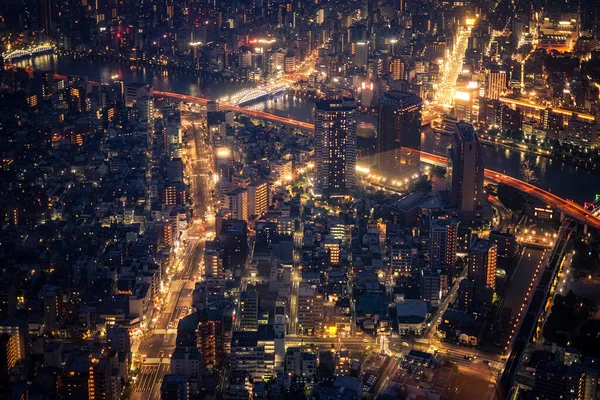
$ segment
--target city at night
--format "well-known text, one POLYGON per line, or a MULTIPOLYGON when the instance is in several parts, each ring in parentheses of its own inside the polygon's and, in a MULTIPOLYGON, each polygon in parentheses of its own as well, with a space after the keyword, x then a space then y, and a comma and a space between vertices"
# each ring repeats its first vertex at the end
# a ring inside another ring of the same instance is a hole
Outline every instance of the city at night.
POLYGON ((0 400, 600 400, 600 1, 593 0, 0 0, 0 400))

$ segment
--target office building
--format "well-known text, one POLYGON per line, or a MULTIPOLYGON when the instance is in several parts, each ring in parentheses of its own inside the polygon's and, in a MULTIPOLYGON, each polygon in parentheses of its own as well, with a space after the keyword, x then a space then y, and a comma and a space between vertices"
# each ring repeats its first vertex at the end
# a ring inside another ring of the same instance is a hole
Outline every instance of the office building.
POLYGON ((390 262, 393 275, 402 275, 407 276, 411 275, 413 267, 413 251, 412 246, 405 244, 395 244, 390 246, 390 262))
POLYGON ((219 36, 219 24, 217 19, 213 18, 206 18, 198 20, 194 23, 192 31, 193 41, 192 43, 201 46, 205 46, 214 42, 218 40, 219 36))
POLYGON ((241 371, 248 374, 257 381, 262 381, 267 378, 273 376, 274 372, 275 350, 275 338, 273 330, 267 325, 262 325, 258 331, 249 332, 247 331, 236 331, 232 334, 230 358, 231 371, 236 372, 241 371))
POLYGON ((63 398, 82 399, 88 399, 89 393, 89 384, 91 367, 89 355, 78 352, 70 355, 63 369, 58 385, 59 395, 63 396, 63 398))
POLYGON ((473 123, 478 121, 479 117, 479 108, 478 93, 479 89, 467 87, 465 88, 457 88, 455 92, 454 101, 454 114, 458 120, 473 123))
POLYGON ((497 247, 498 256, 505 257, 510 257, 514 255, 518 247, 517 246, 516 238, 514 234, 507 232, 491 231, 489 237, 490 242, 494 243, 497 247))
POLYGON ((232 160, 232 156, 230 148, 227 146, 222 145, 218 145, 214 147, 214 160, 215 166, 217 178, 216 178, 219 183, 222 184, 226 182, 230 182, 231 178, 231 174, 230 163, 232 160))
POLYGON ((50 286, 45 289, 43 294, 44 314, 44 327, 46 332, 50 332, 56 330, 59 326, 60 306, 58 292, 58 288, 54 286, 50 286))
POLYGON ((160 400, 186 400, 189 398, 189 394, 190 390, 188 381, 186 377, 182 375, 167 374, 163 378, 162 383, 160 389, 160 400))
POLYGON ((170 361, 170 374, 181 375, 185 376, 188 380, 193 379, 197 380, 202 379, 202 373, 204 365, 202 358, 202 354, 198 348, 194 347, 189 347, 177 346, 172 353, 170 361))
POLYGON ((455 264, 458 245, 458 224, 455 220, 435 219, 430 220, 429 235, 429 248, 430 268, 433 270, 442 265, 446 264, 451 266, 455 264))
POLYGON ((305 334, 312 335, 321 329, 323 317, 323 296, 317 292, 315 288, 301 283, 298 290, 297 310, 298 318, 297 327, 299 332, 305 334))
POLYGON ((356 105, 353 99, 344 99, 342 100, 324 100, 316 102, 315 117, 315 164, 316 168, 315 191, 319 194, 326 195, 349 195, 356 183, 356 131, 357 127, 356 114, 356 105))
POLYGON ((256 331, 258 328, 258 295, 256 291, 250 290, 249 291, 245 291, 240 294, 240 301, 239 314, 240 321, 239 326, 240 330, 245 331, 256 331))
POLYGON ((139 120, 146 123, 149 127, 153 127, 154 123, 154 98, 151 96, 146 96, 141 98, 140 98, 135 101, 134 106, 138 111, 138 116, 139 120))
POLYGON ((300 347, 289 347, 286 352, 285 359, 285 371, 289 377, 293 376, 301 382, 311 381, 315 376, 317 372, 317 358, 315 353, 303 352, 300 347))
POLYGON ((226 134, 226 130, 225 113, 218 111, 207 111, 207 130, 209 137, 209 143, 213 143, 214 137, 220 138, 224 138, 226 134))
POLYGON ((459 283, 459 288, 457 293, 456 308, 467 313, 484 314, 492 304, 493 296, 493 290, 485 285, 476 281, 469 279, 464 279, 459 283))
POLYGON ((507 71, 498 66, 494 65, 486 69, 485 74, 485 80, 486 85, 485 90, 485 98, 490 99, 497 100, 506 91, 508 79, 507 78, 507 71))
POLYGON ((131 83, 126 85, 125 90, 125 102, 127 107, 132 107, 139 101, 145 98, 152 98, 153 94, 153 88, 149 85, 141 83, 131 83))
POLYGON ((218 240, 213 240, 211 241, 207 241, 205 245, 204 256, 204 271, 205 277, 217 278, 221 278, 224 276, 223 265, 223 252, 219 245, 218 240))
POLYGON ((223 268, 230 273, 237 271, 241 272, 245 266, 248 251, 247 228, 246 222, 242 220, 228 219, 224 219, 220 224, 218 235, 219 242, 223 250, 223 268))
POLYGON ((478 138, 471 124, 460 122, 456 124, 454 139, 450 153, 448 173, 448 181, 450 185, 450 199, 453 206, 463 213, 470 214, 481 208, 484 200, 484 190, 483 181, 484 177, 483 150, 478 138))
POLYGON ((482 284, 492 289, 495 289, 496 270, 497 260, 497 246, 488 240, 478 238, 474 240, 469 251, 468 270, 468 278, 482 284))
POLYGON ((369 50, 370 46, 369 42, 365 41, 359 41, 354 44, 354 61, 355 65, 359 68, 365 68, 367 65, 369 54, 369 50))
POLYGON ((429 271, 425 269, 421 269, 421 298, 426 301, 429 301, 432 305, 436 306, 441 299, 442 295, 440 274, 436 272, 429 271))
POLYGON ((167 177, 169 181, 174 183, 176 182, 181 183, 183 182, 184 168, 183 163, 181 158, 176 158, 171 160, 167 161, 167 177))
POLYGON ((411 93, 398 91, 390 91, 380 95, 378 110, 378 123, 376 149, 376 167, 388 179, 404 179, 419 171, 421 133, 420 135, 422 102, 421 98, 411 93))

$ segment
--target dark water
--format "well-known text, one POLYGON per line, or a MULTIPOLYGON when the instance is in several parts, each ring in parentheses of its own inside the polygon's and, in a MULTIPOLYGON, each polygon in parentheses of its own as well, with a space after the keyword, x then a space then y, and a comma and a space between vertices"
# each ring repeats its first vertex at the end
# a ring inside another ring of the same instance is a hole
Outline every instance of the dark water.
MULTIPOLYGON (((83 58, 59 57, 52 55, 44 55, 32 59, 22 60, 17 65, 24 66, 30 65, 37 69, 51 71, 65 75, 87 76, 91 80, 107 82, 115 75, 125 82, 145 82, 153 85, 155 89, 205 97, 217 100, 231 95, 245 87, 240 84, 201 79, 191 75, 175 73, 164 73, 150 69, 125 65, 111 64, 83 58)), ((580 203, 593 200, 596 194, 600 192, 600 171, 590 171, 543 157, 492 146, 484 146, 484 159, 486 168, 502 172, 515 177, 521 177, 521 168, 526 162, 535 172, 538 186, 547 189, 560 196, 580 203)), ((296 98, 285 94, 250 106, 251 108, 306 122, 314 122, 314 101, 296 98)), ((448 137, 438 135, 427 129, 422 136, 422 149, 428 152, 445 155, 449 142, 448 137)), ((374 122, 374 116, 361 116, 363 120, 374 122)))

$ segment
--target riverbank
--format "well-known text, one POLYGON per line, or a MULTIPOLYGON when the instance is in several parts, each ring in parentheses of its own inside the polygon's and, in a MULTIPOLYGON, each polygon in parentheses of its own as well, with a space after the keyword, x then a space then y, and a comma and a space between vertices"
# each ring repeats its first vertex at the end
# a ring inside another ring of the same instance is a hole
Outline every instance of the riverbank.
MULTIPOLYGON (((596 171, 600 170, 600 165, 588 163, 569 156, 570 154, 563 153, 557 154, 548 150, 535 146, 506 139, 487 139, 483 137, 480 137, 480 141, 483 145, 493 147, 500 147, 515 151, 543 157, 553 160, 566 163, 574 166, 583 168, 590 171, 596 171)), ((442 130, 435 130, 436 133, 447 136, 452 136, 452 134, 442 130)))
MULTIPOLYGON (((113 76, 118 75, 120 80, 126 83, 137 82, 149 84, 159 91, 172 92, 213 99, 219 99, 233 95, 243 89, 246 84, 233 84, 216 80, 202 79, 192 74, 164 73, 154 69, 128 66, 123 64, 98 61, 85 57, 60 56, 45 54, 40 56, 21 60, 14 63, 21 67, 31 66, 36 69, 72 76, 86 76, 91 80, 102 82, 109 82, 113 76)), ((533 153, 490 144, 484 153, 484 164, 495 171, 504 171, 508 175, 519 177, 524 164, 527 163, 534 172, 538 186, 562 197, 569 198, 580 204, 592 201, 600 190, 600 181, 596 178, 599 172, 577 167, 570 163, 564 162, 559 158, 555 161, 545 155, 539 156, 533 153)), ((254 104, 248 108, 266 112, 282 117, 310 123, 314 123, 314 100, 288 95, 283 95, 254 104)), ((449 136, 436 134, 428 127, 423 129, 421 137, 421 147, 424 151, 434 154, 446 155, 448 146, 452 144, 449 136)), ((360 113, 358 119, 376 126, 376 115, 360 113)))
POLYGON ((212 80, 219 82, 237 84, 246 84, 250 83, 248 80, 240 77, 235 77, 219 72, 210 71, 187 64, 166 64, 152 60, 144 60, 128 58, 121 56, 106 54, 89 53, 85 52, 61 51, 56 51, 56 56, 61 56, 103 61, 109 63, 117 63, 130 66, 146 68, 158 71, 175 72, 179 74, 184 74, 196 77, 212 80))

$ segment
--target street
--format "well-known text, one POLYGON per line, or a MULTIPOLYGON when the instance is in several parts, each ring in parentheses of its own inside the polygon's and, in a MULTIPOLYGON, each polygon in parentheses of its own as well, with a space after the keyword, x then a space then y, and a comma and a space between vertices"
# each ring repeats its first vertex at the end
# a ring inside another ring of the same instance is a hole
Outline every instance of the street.
POLYGON ((207 234, 212 228, 215 218, 209 218, 212 211, 212 180, 208 177, 212 162, 210 144, 206 143, 204 130, 192 125, 192 121, 198 124, 197 115, 187 118, 182 118, 182 123, 188 126, 192 140, 188 140, 189 152, 184 152, 185 177, 188 181, 194 214, 194 219, 189 223, 188 228, 182 237, 182 245, 174 252, 175 260, 170 267, 163 281, 162 295, 164 300, 161 310, 151 315, 148 329, 141 339, 134 339, 132 345, 134 360, 138 361, 140 366, 132 391, 132 399, 158 399, 160 395, 160 386, 164 375, 170 373, 170 357, 175 347, 178 321, 192 312, 192 294, 196 282, 202 279, 203 269, 203 256, 207 234))

